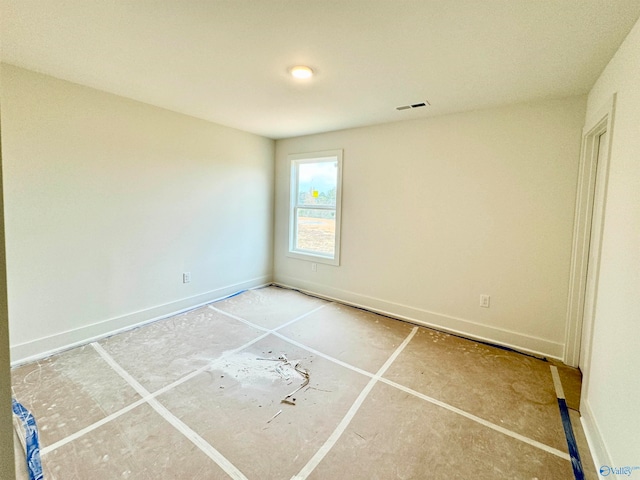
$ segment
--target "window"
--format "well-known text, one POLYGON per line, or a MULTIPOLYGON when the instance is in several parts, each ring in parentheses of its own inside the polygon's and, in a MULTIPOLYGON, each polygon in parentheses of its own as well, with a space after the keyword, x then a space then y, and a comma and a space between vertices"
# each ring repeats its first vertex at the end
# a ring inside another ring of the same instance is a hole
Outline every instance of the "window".
POLYGON ((342 150, 324 152, 288 155, 291 165, 291 188, 289 242, 289 256, 339 266, 341 185, 342 150))

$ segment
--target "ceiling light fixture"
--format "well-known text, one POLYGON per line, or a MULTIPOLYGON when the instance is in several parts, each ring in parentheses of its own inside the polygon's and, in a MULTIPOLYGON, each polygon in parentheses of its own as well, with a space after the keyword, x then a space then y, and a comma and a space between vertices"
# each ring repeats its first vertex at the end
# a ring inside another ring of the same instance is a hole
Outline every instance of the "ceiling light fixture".
POLYGON ((313 76, 313 70, 307 66, 300 65, 291 67, 290 72, 292 76, 298 79, 307 79, 313 76))

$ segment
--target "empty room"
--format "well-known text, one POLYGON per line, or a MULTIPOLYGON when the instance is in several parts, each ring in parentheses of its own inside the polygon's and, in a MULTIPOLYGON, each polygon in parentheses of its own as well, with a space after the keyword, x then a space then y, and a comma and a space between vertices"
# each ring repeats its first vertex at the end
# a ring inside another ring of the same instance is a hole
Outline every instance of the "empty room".
POLYGON ((640 80, 640 2, 634 0, 292 0, 82 1, 0 0, 1 281, 0 296, 0 480, 173 479, 640 479, 640 80))

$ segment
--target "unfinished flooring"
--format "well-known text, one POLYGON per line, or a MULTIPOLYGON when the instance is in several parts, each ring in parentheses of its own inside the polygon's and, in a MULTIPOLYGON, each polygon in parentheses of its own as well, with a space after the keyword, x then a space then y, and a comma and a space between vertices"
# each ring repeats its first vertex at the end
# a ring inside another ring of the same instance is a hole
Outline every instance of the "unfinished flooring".
MULTIPOLYGON (((35 415, 39 427, 44 478, 48 480, 90 479, 440 479, 574 479, 550 367, 548 362, 276 287, 269 287, 251 291, 84 346, 12 370, 14 396, 35 415), (310 383, 291 395, 304 381, 307 372, 310 383)), ((580 384, 578 372, 558 364, 569 407, 577 409, 580 384)), ((587 478, 597 478, 575 410, 571 416, 587 478)))

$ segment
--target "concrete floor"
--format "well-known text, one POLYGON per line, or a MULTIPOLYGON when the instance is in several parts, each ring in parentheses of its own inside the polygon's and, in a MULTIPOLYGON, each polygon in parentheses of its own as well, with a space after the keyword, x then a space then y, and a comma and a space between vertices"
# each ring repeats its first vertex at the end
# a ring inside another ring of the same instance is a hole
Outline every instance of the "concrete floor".
MULTIPOLYGON (((46 480, 90 479, 326 479, 574 479, 552 379, 549 362, 431 330, 281 288, 267 286, 14 369, 12 373, 15 397, 34 414, 39 426, 43 467, 46 480), (304 373, 309 373, 309 384, 282 402, 287 395, 304 383, 304 373)), ((569 407, 575 410, 579 405, 580 372, 557 363, 569 407)), ((597 478, 576 410, 570 412, 587 478, 597 478)), ((21 462, 19 478, 27 478, 21 462)))

